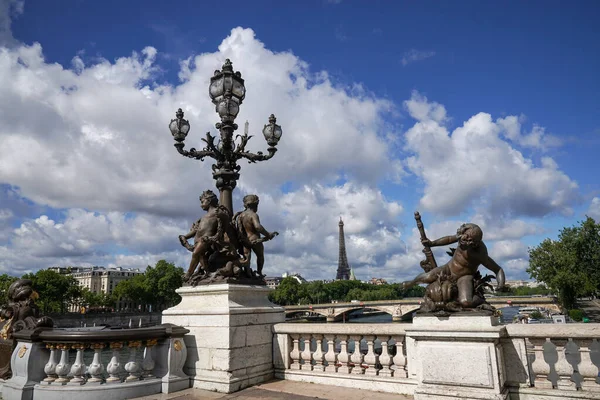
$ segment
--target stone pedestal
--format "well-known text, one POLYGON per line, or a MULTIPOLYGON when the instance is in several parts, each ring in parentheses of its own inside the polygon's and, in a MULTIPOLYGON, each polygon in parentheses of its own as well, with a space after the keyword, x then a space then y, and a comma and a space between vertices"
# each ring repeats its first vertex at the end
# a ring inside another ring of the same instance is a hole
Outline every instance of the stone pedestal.
POLYGON ((259 286, 228 284, 216 284, 196 287, 182 287, 176 291, 183 297, 181 303, 163 312, 162 323, 172 323, 186 328, 191 331, 184 338, 188 353, 184 371, 192 378, 192 387, 226 393, 231 393, 273 378, 273 366, 272 343, 273 337, 272 326, 285 320, 284 309, 269 302, 268 297, 269 289, 264 286, 259 286))
POLYGON ((407 343, 413 348, 406 350, 415 355, 410 361, 414 363, 412 370, 418 381, 414 396, 415 400, 485 399, 504 400, 508 398, 508 389, 505 384, 506 376, 504 369, 503 355, 500 339, 506 335, 506 329, 502 326, 498 326, 497 318, 486 316, 453 315, 449 317, 421 316, 414 317, 412 326, 406 328, 407 343))

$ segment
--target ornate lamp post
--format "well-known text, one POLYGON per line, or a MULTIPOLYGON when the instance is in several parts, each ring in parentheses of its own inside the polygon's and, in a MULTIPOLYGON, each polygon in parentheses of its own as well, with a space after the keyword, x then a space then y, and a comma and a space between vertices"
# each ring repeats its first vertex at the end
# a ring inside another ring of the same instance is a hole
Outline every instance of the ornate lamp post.
POLYGON ((245 123, 244 135, 237 135, 240 139, 236 146, 233 132, 239 127, 234 121, 247 92, 240 72, 234 72, 231 61, 226 59, 222 69, 214 72, 209 88, 209 94, 222 121, 214 126, 220 131, 220 139, 215 143, 216 138, 209 133, 202 139, 207 145, 201 150, 192 149, 184 150, 184 141, 190 129, 189 121, 183 119, 184 113, 180 108, 176 113, 176 119, 171 120, 169 127, 176 143, 174 145, 179 153, 187 157, 203 161, 206 156, 216 159, 216 163, 212 165, 213 177, 216 181, 216 186, 220 193, 220 203, 227 207, 233 214, 232 193, 239 178, 239 171, 241 167, 236 162, 244 157, 250 163, 267 160, 273 157, 277 150, 276 146, 282 134, 282 128, 276 124, 276 118, 272 113, 269 119, 269 124, 264 126, 263 133, 269 146, 266 155, 261 152, 253 153, 246 151, 245 147, 248 141, 253 136, 248 136, 248 122, 245 123))

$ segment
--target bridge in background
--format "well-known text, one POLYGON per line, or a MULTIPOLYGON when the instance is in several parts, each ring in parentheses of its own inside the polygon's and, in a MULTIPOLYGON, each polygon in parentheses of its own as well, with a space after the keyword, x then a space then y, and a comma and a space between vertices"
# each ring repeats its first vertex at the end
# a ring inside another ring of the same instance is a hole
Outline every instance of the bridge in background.
MULTIPOLYGON (((369 301, 320 304, 285 306, 286 318, 296 314, 309 312, 319 314, 326 317, 327 322, 333 322, 341 320, 347 316, 351 312, 362 309, 380 311, 391 315, 393 321, 397 322, 409 317, 412 313, 420 308, 422 298, 405 298, 407 299, 395 300, 369 301)), ((501 296, 499 297, 488 297, 487 301, 496 308, 501 308, 514 306, 521 307, 539 307, 559 312, 561 311, 560 307, 555 296, 534 297, 530 296, 501 296)))

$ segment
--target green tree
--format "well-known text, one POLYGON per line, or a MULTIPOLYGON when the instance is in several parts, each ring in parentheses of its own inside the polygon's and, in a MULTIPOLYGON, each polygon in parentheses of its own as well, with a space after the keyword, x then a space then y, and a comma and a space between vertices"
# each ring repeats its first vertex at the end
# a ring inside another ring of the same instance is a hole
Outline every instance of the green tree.
POLYGON ((144 274, 137 275, 130 279, 119 282, 113 290, 113 299, 117 300, 120 298, 128 299, 134 302, 142 304, 151 305, 153 310, 157 310, 163 307, 171 306, 177 304, 182 298, 174 291, 183 285, 183 269, 173 264, 161 259, 154 267, 148 266, 144 274))
POLYGON ((150 301, 147 301, 147 304, 153 304, 155 311, 163 306, 171 306, 175 305, 181 301, 181 297, 174 291, 183 285, 183 276, 184 272, 182 268, 176 266, 164 260, 160 260, 154 267, 148 266, 144 275, 146 279, 145 285, 150 301))
POLYGON ((300 303, 300 300, 306 298, 306 289, 293 277, 285 277, 281 282, 277 289, 268 294, 271 301, 279 305, 285 306, 286 305, 295 305, 300 303))
POLYGON ((81 298, 82 292, 75 278, 71 276, 63 275, 50 270, 40 270, 33 274, 25 274, 23 278, 32 280, 34 289, 39 293, 39 298, 36 302, 43 313, 64 313, 67 309, 68 305, 75 302, 81 298))
POLYGON ((556 292, 563 307, 570 309, 574 308, 577 297, 598 291, 600 284, 600 231, 600 225, 589 217, 578 226, 569 227, 561 229, 558 240, 545 239, 540 245, 529 249, 530 265, 527 270, 532 277, 539 281, 543 281, 552 291, 556 292))

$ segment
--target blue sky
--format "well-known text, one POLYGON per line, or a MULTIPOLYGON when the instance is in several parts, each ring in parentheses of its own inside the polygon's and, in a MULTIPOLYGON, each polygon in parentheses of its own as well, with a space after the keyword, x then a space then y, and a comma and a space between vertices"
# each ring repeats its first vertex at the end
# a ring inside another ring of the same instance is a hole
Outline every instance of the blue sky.
MULTIPOLYGON (((188 256, 169 240, 198 216, 197 192, 213 185, 208 166, 178 157, 168 142, 167 122, 183 103, 196 140, 217 121, 207 102, 206 78, 229 56, 245 77, 249 94, 242 108, 252 127, 259 127, 273 111, 285 130, 279 154, 265 165, 243 165, 238 197, 252 190, 265 196, 263 221, 287 233, 271 244, 272 267, 266 266, 267 273, 300 272, 309 279, 333 276, 337 262, 335 219, 341 214, 347 222, 349 260, 360 279, 381 276, 398 281, 418 272, 419 251, 411 212, 420 209, 434 236, 452 233, 460 223, 470 219, 482 224, 493 256, 508 266, 508 278, 526 277, 526 249, 588 215, 600 218, 597 152, 600 147, 600 53, 599 4, 595 2, 480 2, 288 1, 229 2, 227 9, 214 2, 103 1, 19 2, 3 0, 0 7, 0 45, 5 46, 5 78, 15 83, 1 95, 16 101, 0 103, 0 142, 16 156, 18 171, 0 173, 0 217, 0 266, 3 271, 26 271, 63 263, 144 266, 163 256, 184 265, 188 256), (43 87, 60 87, 67 82, 77 88, 77 101, 30 88, 18 78, 32 73, 43 87), (168 187, 168 167, 179 171, 183 181, 205 186, 185 190, 168 187), (131 152, 137 145, 151 157, 168 157, 159 163, 133 162, 131 152), (283 150, 296 151, 309 140, 314 158, 287 159, 283 150), (306 79, 307 83, 294 98, 290 92, 289 74, 306 79), (98 162, 72 161, 68 152, 92 151, 98 162), (320 211, 295 204, 324 198, 320 211), (159 138, 156 148, 146 149, 139 140, 159 138), (105 146, 111 141, 122 149, 132 146, 130 152, 113 152, 105 146), (101 231, 81 232, 82 219, 101 231), (34 248, 35 256, 14 257, 16 253, 34 248), (274 180, 265 179, 272 167, 280 172, 274 180), (160 232, 144 232, 144 226, 158 226, 160 232), (460 185, 470 186, 465 196, 458 194, 460 185), (84 144, 70 149, 71 144, 87 138, 84 144), (5 16, 12 7, 12 25, 5 16), (88 178, 91 187, 78 187, 88 178), (128 188, 121 192, 108 183, 128 188), (68 241, 86 241, 72 246, 68 241)), ((254 139, 255 150, 266 146, 259 137, 254 139)))

